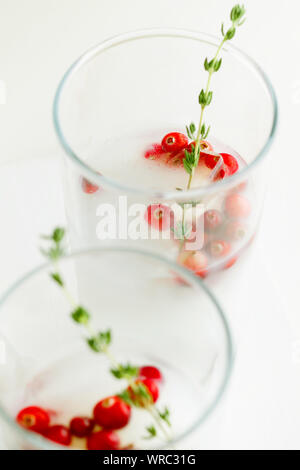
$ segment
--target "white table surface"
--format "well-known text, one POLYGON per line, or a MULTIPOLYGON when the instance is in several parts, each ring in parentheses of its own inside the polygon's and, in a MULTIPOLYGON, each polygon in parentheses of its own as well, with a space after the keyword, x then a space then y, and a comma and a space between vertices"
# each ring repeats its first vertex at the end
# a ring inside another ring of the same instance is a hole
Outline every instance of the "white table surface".
MULTIPOLYGON (((269 186, 261 228, 257 242, 248 260, 247 271, 235 293, 216 288, 217 294, 233 325, 237 344, 237 352, 234 372, 227 395, 215 413, 198 432, 187 441, 186 448, 299 448, 300 399, 300 326, 299 276, 298 265, 300 257, 300 222, 298 205, 300 200, 300 161, 298 153, 298 144, 300 100, 300 39, 298 23, 300 4, 295 0, 281 2, 277 0, 253 0, 244 2, 248 8, 248 19, 236 43, 256 59, 266 70, 275 86, 280 104, 279 130, 270 155, 269 186)), ((62 152, 55 138, 51 121, 51 103, 56 85, 66 67, 86 48, 108 36, 131 29, 155 26, 173 26, 204 30, 214 33, 232 5, 232 1, 168 0, 100 0, 52 0, 41 2, 37 0, 0 0, 1 11, 6 14, 0 16, 0 80, 5 81, 7 92, 6 105, 0 105, 0 210, 1 216, 0 273, 0 291, 4 290, 18 277, 42 260, 36 246, 38 234, 50 231, 54 225, 65 222, 60 182, 59 161, 62 152)))

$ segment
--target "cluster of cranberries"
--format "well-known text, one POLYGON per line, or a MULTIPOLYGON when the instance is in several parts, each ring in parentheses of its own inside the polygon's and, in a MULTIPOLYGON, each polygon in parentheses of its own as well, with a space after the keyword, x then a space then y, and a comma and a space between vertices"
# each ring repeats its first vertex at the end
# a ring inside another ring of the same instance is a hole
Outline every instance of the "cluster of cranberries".
MULTIPOLYGON (((72 436, 85 439, 87 450, 118 450, 122 448, 119 437, 116 430, 123 428, 128 424, 131 416, 131 409, 130 405, 117 395, 102 399, 94 407, 92 417, 84 416, 77 416, 71 419, 68 427, 60 424, 51 425, 50 420, 50 412, 38 406, 30 406, 23 409, 17 415, 16 420, 20 425, 28 430, 38 433, 52 441, 64 446, 69 446, 72 441, 72 436)), ((152 404, 156 402, 159 396, 158 382, 162 380, 162 376, 160 370, 153 366, 144 366, 139 369, 139 377, 135 380, 135 384, 142 384, 147 390, 151 398, 152 404)), ((133 389, 129 386, 127 390, 133 402, 137 402, 138 406, 143 407, 144 403, 140 396, 135 396, 133 389)))
MULTIPOLYGON (((185 241, 185 249, 180 252, 177 261, 193 272, 197 275, 203 278, 207 276, 209 265, 216 261, 226 260, 223 264, 224 269, 231 267, 238 258, 235 256, 230 257, 233 245, 243 240, 247 232, 247 228, 245 222, 251 211, 249 200, 240 193, 232 192, 225 197, 223 208, 222 210, 213 209, 207 210, 200 217, 204 219, 197 223, 193 223, 191 233, 185 241), (200 241, 202 237, 202 249, 198 251, 193 251, 187 244, 194 243, 197 236, 200 241), (198 228, 199 234, 196 233, 198 228)), ((169 206, 161 204, 151 204, 147 209, 145 217, 149 225, 154 227, 159 230, 165 230, 174 227, 174 214, 169 206)))
MULTIPOLYGON (((226 194, 221 210, 214 209, 206 210, 202 216, 202 224, 193 224, 191 233, 184 243, 194 242, 197 236, 197 227, 204 231, 203 244, 203 249, 196 251, 191 251, 187 248, 181 251, 178 257, 178 262, 202 278, 207 277, 209 265, 216 261, 224 259, 223 268, 230 268, 238 258, 234 256, 230 257, 233 244, 242 240, 246 233, 245 219, 250 215, 251 209, 249 201, 242 193, 247 184, 243 183, 226 194)), ((161 144, 155 144, 145 154, 145 158, 162 160, 164 163, 183 167, 184 150, 190 151, 194 142, 190 143, 184 134, 175 132, 166 135, 163 139, 161 144)), ((215 168, 221 155, 223 164, 214 179, 222 179, 235 173, 239 167, 236 158, 226 153, 214 154, 211 144, 206 141, 201 141, 199 164, 211 169, 215 168)), ((147 207, 145 218, 149 225, 161 231, 174 228, 174 214, 169 206, 162 204, 153 204, 147 207)))
MULTIPOLYGON (((216 262, 225 269, 230 268, 237 260, 237 255, 230 256, 234 244, 240 242, 245 237, 247 229, 243 220, 231 218, 227 221, 223 214, 220 210, 212 209, 204 212, 203 216, 204 220, 204 231, 203 248, 199 251, 181 251, 178 257, 178 262, 199 276, 205 278, 209 272, 210 267, 216 262)), ((238 213, 236 203, 240 203, 240 195, 230 195, 225 201, 225 211, 227 203, 229 207, 234 206, 234 214, 238 213)), ((243 204, 243 214, 246 214, 246 204, 243 204)), ((194 240, 189 239, 186 243, 194 240)), ((242 210, 239 214, 241 216, 242 210)))
MULTIPOLYGON (((169 166, 183 167, 183 162, 185 155, 185 151, 191 152, 193 146, 197 146, 195 141, 189 143, 187 136, 178 132, 171 132, 163 137, 161 144, 154 144, 145 152, 144 156, 146 159, 157 160, 164 163, 169 166)), ((212 145, 203 139, 200 143, 200 151, 199 166, 204 165, 210 169, 214 169, 218 162, 221 156, 223 160, 223 164, 215 176, 214 180, 222 179, 235 173, 239 167, 236 158, 229 154, 223 153, 218 154, 214 153, 212 145)))

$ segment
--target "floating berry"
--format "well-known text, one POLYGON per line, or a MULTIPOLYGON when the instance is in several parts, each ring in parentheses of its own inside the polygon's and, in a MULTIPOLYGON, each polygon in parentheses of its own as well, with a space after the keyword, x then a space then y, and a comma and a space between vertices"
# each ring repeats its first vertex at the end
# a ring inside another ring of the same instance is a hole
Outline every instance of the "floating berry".
POLYGON ((70 425, 70 430, 72 434, 78 437, 84 437, 90 435, 93 430, 95 424, 94 420, 93 420, 88 417, 75 417, 71 420, 70 425))
POLYGON ((243 239, 245 237, 246 233, 246 229, 244 225, 240 222, 235 220, 228 222, 225 229, 225 233, 227 238, 233 241, 239 241, 243 239))
POLYGON ((214 178, 214 181, 222 179, 233 174, 237 171, 239 167, 236 158, 231 155, 226 153, 214 154, 204 153, 204 162, 207 167, 211 169, 214 169, 219 160, 221 155, 223 160, 223 164, 217 174, 214 178))
POLYGON ((129 393, 131 399, 136 406, 143 407, 147 406, 156 402, 159 396, 159 390, 156 382, 157 381, 149 378, 142 378, 135 381, 133 386, 129 386, 127 390, 129 393), (144 392, 145 388, 149 397, 145 396, 144 392))
POLYGON ((179 256, 177 261, 188 269, 192 271, 198 276, 202 277, 203 278, 206 276, 207 272, 206 268, 208 263, 206 255, 203 252, 199 251, 197 252, 182 252, 179 256))
POLYGON ((94 410, 94 418, 97 424, 107 429, 120 429, 124 427, 128 424, 131 414, 131 409, 129 405, 123 400, 117 396, 112 396, 102 400, 95 405, 94 410))
POLYGON ((224 164, 225 164, 228 170, 228 174, 231 175, 238 171, 239 167, 238 163, 236 159, 236 158, 229 154, 225 153, 220 153, 221 157, 222 156, 224 164))
POLYGON ((146 378, 160 381, 161 379, 162 381, 162 375, 159 369, 153 366, 144 366, 140 368, 139 372, 139 376, 142 378, 146 378))
POLYGON ((220 211, 218 210, 211 209, 204 212, 204 224, 205 230, 209 231, 213 231, 217 229, 221 226, 223 221, 223 217, 220 211))
POLYGON ((214 179, 212 180, 217 181, 223 179, 228 176, 230 176, 230 173, 228 167, 225 165, 223 165, 214 177, 214 179))
POLYGON ((211 151, 213 151, 213 147, 209 142, 205 140, 201 140, 200 142, 200 146, 201 152, 202 154, 202 150, 205 151, 205 150, 213 152, 211 151))
POLYGON ((168 206, 160 204, 153 204, 149 205, 145 214, 145 219, 149 225, 160 231, 168 230, 174 223, 174 214, 172 210, 168 206))
POLYGON ((220 156, 219 154, 209 153, 204 153, 204 162, 207 167, 207 168, 214 169, 214 168, 218 162, 220 158, 220 156))
POLYGON ((195 142, 190 142, 192 143, 188 144, 183 148, 179 151, 172 152, 166 163, 171 166, 183 166, 183 160, 185 157, 185 151, 191 153, 192 149, 192 145, 194 148, 196 144, 195 142))
POLYGON ((163 149, 162 148, 161 144, 154 143, 151 147, 147 149, 144 155, 145 158, 151 160, 156 160, 158 159, 165 153, 163 149))
POLYGON ((231 247, 229 243, 223 240, 213 240, 212 242, 211 240, 209 247, 209 251, 212 257, 217 258, 219 258, 224 257, 230 253, 231 247))
POLYGON ((146 379, 142 379, 139 381, 145 385, 148 390, 152 398, 154 404, 158 399, 159 395, 159 390, 155 380, 148 378, 144 378, 146 379))
POLYGON ((39 407, 34 406, 30 406, 21 410, 18 414, 16 418, 17 422, 23 427, 29 430, 41 433, 45 432, 48 427, 50 422, 50 418, 48 413, 43 409, 39 407))
POLYGON ((233 218, 244 218, 248 217, 251 211, 251 209, 250 202, 243 196, 237 193, 232 193, 234 194, 230 194, 226 197, 225 204, 225 210, 228 215, 233 218))
POLYGON ((92 194, 98 191, 99 190, 99 186, 96 185, 90 182, 90 181, 83 177, 82 180, 82 188, 84 192, 88 194, 92 194))
POLYGON ((62 425, 56 425, 49 427, 45 434, 45 437, 61 445, 67 446, 70 445, 71 441, 71 434, 70 430, 66 427, 62 425))
POLYGON ((164 136, 161 143, 162 149, 166 152, 177 152, 184 148, 188 145, 188 139, 184 134, 177 132, 173 132, 164 136))
POLYGON ((116 450, 120 449, 120 440, 117 434, 113 431, 101 430, 90 435, 87 439, 87 450, 116 450))
POLYGON ((238 258, 236 255, 235 257, 233 257, 225 263, 223 270, 224 269, 228 269, 233 266, 236 262, 238 258))

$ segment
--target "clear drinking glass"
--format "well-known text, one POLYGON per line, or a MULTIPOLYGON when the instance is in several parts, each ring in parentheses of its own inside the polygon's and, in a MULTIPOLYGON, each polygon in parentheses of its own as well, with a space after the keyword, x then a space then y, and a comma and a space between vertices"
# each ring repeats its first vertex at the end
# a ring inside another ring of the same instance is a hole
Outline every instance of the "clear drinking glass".
MULTIPOLYGON (((1 341, 0 382, 0 406, 1 428, 6 447, 12 449, 51 449, 59 447, 37 434, 27 431, 15 423, 15 416, 24 407, 34 405, 50 410, 52 423, 67 425, 74 415, 91 416, 94 405, 102 398, 122 392, 129 385, 125 379, 118 380, 109 372, 113 361, 140 366, 150 364, 159 368, 163 375, 157 409, 169 408, 172 427, 167 427, 168 439, 158 428, 158 436, 152 440, 144 439, 146 427, 156 423, 145 409, 133 408, 130 424, 118 432, 123 448, 133 444, 135 448, 163 448, 175 445, 184 437, 197 428, 214 409, 224 392, 232 365, 232 346, 229 328, 218 302, 202 282, 185 269, 157 255, 128 248, 117 247, 89 250, 63 258, 59 268, 69 293, 66 297, 63 290, 48 277, 52 267, 48 264, 36 269, 15 284, 0 300, 1 341), (68 299, 71 295, 92 314, 92 328, 103 331, 109 328, 113 332, 109 355, 93 352, 86 343, 87 334, 83 326, 75 323, 70 317, 71 308, 68 299)), ((73 447, 84 448, 85 440, 73 441, 73 447)))
MULTIPOLYGON (((208 77, 202 65, 205 57, 214 57, 219 40, 207 34, 174 29, 156 29, 128 33, 108 40, 88 51, 75 62, 62 79, 55 98, 54 109, 55 128, 65 153, 64 178, 66 209, 73 247, 95 246, 109 239, 128 240, 135 245, 157 251, 181 262, 191 268, 192 262, 187 261, 189 254, 182 253, 182 245, 172 231, 147 235, 148 225, 145 215, 148 206, 157 207, 160 218, 160 207, 172 206, 179 210, 175 215, 175 230, 182 221, 182 203, 192 203, 200 209, 200 214, 207 210, 218 210, 223 222, 215 233, 204 225, 199 246, 185 250, 202 253, 197 261, 204 263, 199 271, 202 276, 231 267, 254 238, 260 216, 265 186, 265 158, 274 136, 277 118, 276 98, 268 78, 255 62, 229 43, 224 46, 222 68, 212 77, 213 102, 205 111, 205 123, 212 125, 208 138, 217 152, 229 152, 239 160, 240 169, 233 176, 185 190, 188 177, 183 168, 158 168, 155 161, 144 159, 145 150, 153 143, 159 143, 166 133, 174 131, 185 132, 185 125, 199 120, 200 107, 197 98, 208 77), (138 213, 140 217, 139 234, 135 224, 129 225, 138 213), (110 219, 109 228, 105 225, 105 217, 110 219), (180 190, 174 186, 178 178, 180 190), (221 244, 225 240, 227 249, 221 244)), ((195 212, 191 206, 185 220, 194 221, 195 212)))

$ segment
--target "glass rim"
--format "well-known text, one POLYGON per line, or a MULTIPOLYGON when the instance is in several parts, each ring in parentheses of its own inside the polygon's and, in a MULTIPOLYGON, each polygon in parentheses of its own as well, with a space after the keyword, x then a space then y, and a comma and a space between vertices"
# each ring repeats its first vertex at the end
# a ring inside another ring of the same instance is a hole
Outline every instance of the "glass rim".
MULTIPOLYGON (((148 257, 156 260, 161 263, 168 265, 172 270, 177 272, 194 287, 203 291, 214 305, 215 309, 220 320, 225 335, 226 343, 226 365, 221 382, 213 399, 205 411, 183 432, 169 442, 161 446, 149 450, 154 450, 165 449, 172 445, 181 441, 197 430, 210 415, 220 402, 227 387, 232 371, 234 360, 232 335, 229 323, 224 312, 215 296, 201 279, 197 277, 190 271, 171 260, 165 257, 151 251, 121 246, 110 246, 86 249, 74 252, 66 255, 61 258, 62 262, 66 261, 82 256, 90 255, 94 253, 109 252, 120 252, 136 254, 148 257)), ((21 427, 7 411, 0 401, 0 417, 20 435, 34 445, 40 448, 53 450, 62 448, 72 450, 53 443, 40 435, 21 427)), ((0 311, 5 303, 25 282, 29 281, 37 275, 52 267, 52 262, 47 262, 38 266, 25 274, 12 284, 0 297, 0 311)))
POLYGON ((116 181, 98 173, 81 159, 73 150, 65 136, 61 125, 60 116, 60 105, 63 92, 69 81, 76 72, 79 69, 103 51, 110 49, 124 43, 140 39, 160 37, 175 37, 185 39, 189 39, 209 44, 217 47, 219 42, 219 38, 213 35, 196 31, 177 28, 159 28, 142 29, 131 31, 114 36, 107 39, 89 49, 84 53, 68 68, 60 82, 56 91, 53 104, 53 117, 54 127, 60 143, 66 154, 75 164, 84 176, 101 185, 108 186, 127 193, 147 196, 155 199, 172 200, 181 200, 187 197, 196 197, 212 193, 237 182, 242 179, 260 163, 266 155, 274 139, 277 127, 278 117, 278 107, 276 95, 273 87, 267 75, 262 69, 251 57, 235 46, 227 43, 223 49, 241 61, 245 63, 259 76, 266 88, 272 103, 273 113, 271 129, 267 138, 262 148, 252 162, 238 172, 226 179, 220 180, 209 186, 180 191, 164 191, 138 188, 132 187, 116 181))

